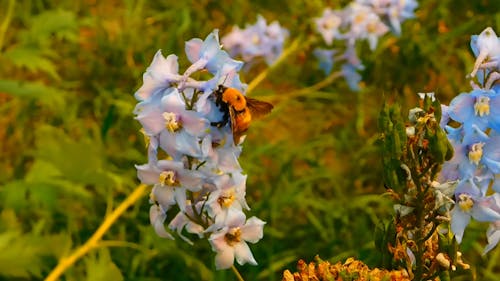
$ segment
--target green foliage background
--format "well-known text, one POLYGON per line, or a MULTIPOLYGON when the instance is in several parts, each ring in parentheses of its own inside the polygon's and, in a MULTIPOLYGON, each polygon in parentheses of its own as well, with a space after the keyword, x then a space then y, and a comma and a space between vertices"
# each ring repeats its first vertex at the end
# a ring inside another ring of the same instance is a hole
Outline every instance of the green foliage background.
MULTIPOLYGON (((349 1, 249 1, 237 0, 215 1, 146 1, 142 0, 96 1, 0 0, 0 280, 40 280, 47 276, 59 259, 86 241, 104 219, 138 184, 134 164, 146 163, 146 154, 138 123, 133 118, 134 92, 142 83, 142 75, 157 50, 162 49, 164 54, 177 53, 185 70, 184 42, 194 37, 203 38, 216 27, 222 36, 234 26, 255 22, 258 13, 269 21, 276 20, 290 30, 291 40, 312 35, 311 19, 320 15, 325 6, 342 7, 349 1)), ((470 89, 465 76, 472 68, 474 58, 469 48, 470 35, 479 33, 488 25, 500 32, 500 2, 496 0, 422 0, 415 19, 404 22, 401 37, 385 36, 374 53, 364 43, 359 47, 366 69, 363 73, 363 92, 353 93, 341 79, 318 91, 296 92, 324 79, 308 49, 300 49, 281 65, 276 67, 251 95, 274 103, 276 107, 270 116, 254 123, 247 137, 240 161, 248 175, 247 194, 251 212, 267 222, 264 239, 251 247, 259 265, 238 267, 246 280, 280 280, 283 269, 294 269, 297 259, 312 260, 315 254, 334 262, 354 256, 376 267, 380 258, 374 249, 373 232, 376 224, 391 214, 390 201, 382 196, 381 159, 375 143, 377 139, 376 119, 384 97, 403 103, 404 112, 415 104, 417 92, 435 91, 441 101, 446 104, 456 95, 470 89)), ((172 241, 158 238, 149 224, 149 199, 145 196, 126 212, 104 237, 106 241, 65 272, 64 280, 236 280, 231 271, 215 271, 212 252, 207 242, 202 240, 192 247, 180 240, 172 241)), ((458 272, 453 280, 496 280, 500 274, 500 248, 484 256, 479 255, 485 242, 484 225, 474 224, 467 230, 462 247, 466 259, 473 267, 471 273, 458 272)), ((248 83, 266 67, 259 65, 243 76, 248 83)))

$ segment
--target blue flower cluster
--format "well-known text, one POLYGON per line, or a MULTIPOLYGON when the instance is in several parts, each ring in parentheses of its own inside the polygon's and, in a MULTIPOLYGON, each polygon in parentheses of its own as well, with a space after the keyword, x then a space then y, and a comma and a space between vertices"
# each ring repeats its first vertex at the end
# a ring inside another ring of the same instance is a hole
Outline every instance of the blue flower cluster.
POLYGON ((467 93, 462 93, 453 99, 448 106, 443 106, 443 118, 441 125, 447 133, 448 137, 454 148, 454 155, 452 159, 444 164, 438 181, 443 182, 458 181, 454 193, 455 203, 451 213, 451 228, 458 242, 461 242, 466 227, 472 218, 482 222, 491 222, 487 234, 488 244, 484 251, 485 253, 492 249, 500 240, 500 181, 497 177, 500 172, 500 82, 500 40, 492 28, 488 27, 481 34, 471 36, 471 47, 476 59, 473 70, 468 76, 471 80, 473 90, 467 93))
POLYGON ((179 75, 178 57, 172 53, 165 58, 159 50, 143 76, 143 84, 135 94, 138 103, 134 111, 136 118, 141 124, 147 141, 148 155, 148 163, 136 166, 141 183, 153 185, 150 197, 150 221, 159 236, 173 239, 171 232, 175 232, 188 243, 192 243, 185 233, 203 238, 207 238, 216 254, 215 260, 217 269, 224 269, 232 266, 235 259, 241 264, 248 263, 257 264, 246 242, 255 243, 262 238, 265 222, 255 217, 247 219, 244 210, 250 210, 245 200, 246 180, 238 161, 241 150, 241 144, 234 144, 230 124, 217 125, 224 117, 224 113, 216 102, 214 92, 221 84, 244 92, 246 86, 240 82, 238 71, 244 66, 242 62, 234 60, 221 47, 216 29, 203 40, 197 38, 186 41, 185 50, 188 60, 192 63, 183 73, 179 75), (168 224, 169 232, 163 225, 173 211, 174 215, 168 224), (198 80, 202 76, 207 80, 198 80), (197 80, 191 77, 196 74, 197 80))
POLYGON ((275 21, 268 25, 267 24, 265 18, 258 14, 257 22, 253 25, 247 25, 245 29, 234 26, 231 32, 224 36, 221 40, 223 44, 224 48, 228 50, 231 56, 240 56, 246 62, 252 63, 257 58, 264 58, 267 64, 270 65, 280 56, 283 50, 283 45, 289 34, 288 30, 281 27, 279 23, 275 21))
POLYGON ((321 35, 328 46, 331 46, 335 40, 341 42, 345 47, 343 54, 334 49, 324 49, 318 48, 313 52, 320 62, 320 68, 328 75, 332 70, 335 63, 342 62, 341 70, 351 90, 358 91, 359 89, 358 83, 361 81, 361 76, 357 71, 365 69, 357 55, 355 48, 356 42, 367 39, 371 50, 375 50, 379 38, 391 30, 398 35, 401 33, 401 22, 407 19, 414 17, 414 10, 418 5, 416 0, 401 1, 399 0, 355 0, 343 9, 333 10, 329 7, 323 11, 323 15, 315 20, 317 30, 321 35))

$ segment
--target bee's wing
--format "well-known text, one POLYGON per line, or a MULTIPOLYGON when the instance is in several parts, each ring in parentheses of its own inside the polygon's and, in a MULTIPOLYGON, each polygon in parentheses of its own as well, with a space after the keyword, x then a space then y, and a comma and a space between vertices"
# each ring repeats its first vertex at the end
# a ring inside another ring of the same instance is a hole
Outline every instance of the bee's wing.
POLYGON ((252 115, 252 117, 259 117, 267 114, 273 109, 273 105, 267 102, 262 101, 252 98, 246 97, 246 102, 249 109, 252 115))
POLYGON ((235 109, 231 106, 228 107, 229 111, 230 119, 232 133, 233 135, 233 140, 235 145, 238 145, 241 135, 241 132, 239 132, 238 127, 236 121, 236 113, 235 109))

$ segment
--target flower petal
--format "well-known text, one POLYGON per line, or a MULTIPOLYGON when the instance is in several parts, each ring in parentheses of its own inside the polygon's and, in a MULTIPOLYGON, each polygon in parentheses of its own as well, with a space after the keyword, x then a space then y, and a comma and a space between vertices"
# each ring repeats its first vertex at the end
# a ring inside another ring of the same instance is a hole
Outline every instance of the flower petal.
POLYGON ((168 112, 172 112, 178 114, 184 111, 185 111, 186 105, 184 101, 182 100, 179 92, 177 89, 173 89, 173 90, 168 93, 170 94, 165 95, 161 100, 162 107, 163 111, 168 112))
POLYGON ((490 198, 477 202, 475 202, 474 206, 472 209, 472 216, 475 220, 483 222, 491 222, 495 221, 500 220, 500 213, 492 209, 492 204, 493 200, 489 200, 487 199, 491 199, 491 196, 490 198))
POLYGON ((233 266, 235 253, 233 248, 229 247, 224 250, 216 253, 215 261, 216 269, 218 270, 231 268, 232 264, 233 266))
POLYGON ((166 218, 166 212, 162 211, 160 206, 159 206, 155 204, 151 206, 150 211, 150 221, 154 229, 158 236, 164 238, 168 238, 174 240, 173 236, 165 230, 164 224, 163 224, 166 218))
POLYGON ((255 243, 259 241, 263 236, 263 226, 267 223, 255 217, 251 217, 251 218, 247 220, 246 224, 242 227, 241 228, 241 235, 242 239, 251 243, 255 243))
POLYGON ((135 165, 135 166, 137 170, 137 176, 141 183, 146 184, 155 184, 159 182, 159 177, 160 171, 157 167, 152 164, 148 163, 148 164, 139 165, 135 165))
POLYGON ((182 186, 186 187, 189 191, 196 192, 201 190, 204 176, 202 173, 194 170, 180 170, 182 171, 178 171, 178 177, 180 182, 182 186))
POLYGON ((204 41, 199 38, 195 38, 190 40, 185 43, 185 52, 189 61, 192 63, 196 62, 200 57, 200 52, 203 42, 204 41))
POLYGON ((220 51, 221 47, 219 41, 218 34, 218 30, 216 29, 208 35, 204 41, 201 48, 200 55, 202 57, 208 60, 213 57, 220 51))
POLYGON ((234 245, 234 254, 237 262, 241 265, 248 263, 253 265, 257 265, 257 263, 248 245, 244 242, 241 242, 234 245))
POLYGON ((158 202, 163 208, 167 209, 171 206, 175 205, 175 199, 174 194, 173 187, 158 185, 160 184, 156 184, 153 188, 152 193, 154 196, 154 200, 158 202))
POLYGON ((134 111, 137 115, 136 118, 141 124, 144 127, 144 131, 149 135, 156 135, 165 129, 165 120, 163 116, 163 111, 159 105, 153 101, 148 100, 140 103, 137 105, 134 111))
MULTIPOLYGON (((483 252, 483 256, 485 254, 494 248, 500 241, 500 227, 497 227, 495 223, 492 223, 488 229, 487 234, 488 245, 485 248, 483 252)), ((497 224, 499 223, 497 222, 496 222, 497 224)))
POLYGON ((465 227, 469 224, 470 220, 470 215, 461 211, 458 206, 455 206, 452 211, 451 228, 452 232, 453 232, 458 243, 461 243, 462 238, 464 233, 465 227))
POLYGON ((170 156, 175 160, 179 160, 182 156, 182 152, 177 149, 177 134, 175 133, 170 132, 167 130, 163 130, 160 134, 159 140, 160 142, 160 147, 170 156))
POLYGON ((145 100, 158 93, 162 90, 167 88, 170 86, 170 82, 178 81, 180 77, 178 74, 178 67, 177 56, 173 55, 174 54, 170 55, 165 59, 162 54, 160 49, 155 55, 151 64, 146 71, 143 76, 143 85, 138 89, 134 95, 136 99, 140 101, 145 100))
POLYGON ((474 119, 475 116, 474 111, 475 97, 468 93, 462 93, 457 96, 451 101, 448 109, 450 117, 454 120, 462 123, 468 120, 474 119))
POLYGON ((229 212, 226 221, 226 225, 229 227, 240 227, 244 225, 246 217, 244 213, 242 211, 238 211, 234 210, 234 212, 229 212))
POLYGON ((181 211, 184 212, 186 208, 186 199, 187 201, 186 193, 186 189, 182 187, 175 187, 174 190, 175 196, 175 200, 177 203, 181 211))
POLYGON ((200 114, 194 111, 184 111, 182 114, 181 119, 182 125, 185 130, 190 134, 193 136, 198 137, 202 136, 206 134, 207 134, 207 130, 209 127, 209 121, 206 119, 201 117, 200 114))
POLYGON ((203 152, 200 144, 198 138, 191 135, 184 130, 182 130, 173 134, 175 134, 175 147, 177 152, 183 154, 198 158, 204 157, 203 156, 203 152))

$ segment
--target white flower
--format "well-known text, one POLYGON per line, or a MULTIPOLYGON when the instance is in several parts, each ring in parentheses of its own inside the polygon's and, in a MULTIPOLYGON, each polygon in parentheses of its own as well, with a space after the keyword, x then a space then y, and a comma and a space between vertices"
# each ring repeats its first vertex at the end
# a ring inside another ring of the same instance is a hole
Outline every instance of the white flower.
POLYGON ((232 216, 227 218, 226 222, 226 226, 219 231, 212 234, 209 239, 213 250, 217 253, 215 258, 216 268, 219 269, 226 269, 232 266, 235 258, 240 265, 247 263, 254 265, 258 265, 250 249, 246 242, 255 243, 259 241, 263 236, 263 227, 265 222, 255 217, 250 218, 245 222, 245 215, 241 212, 236 213, 231 213, 232 216))

